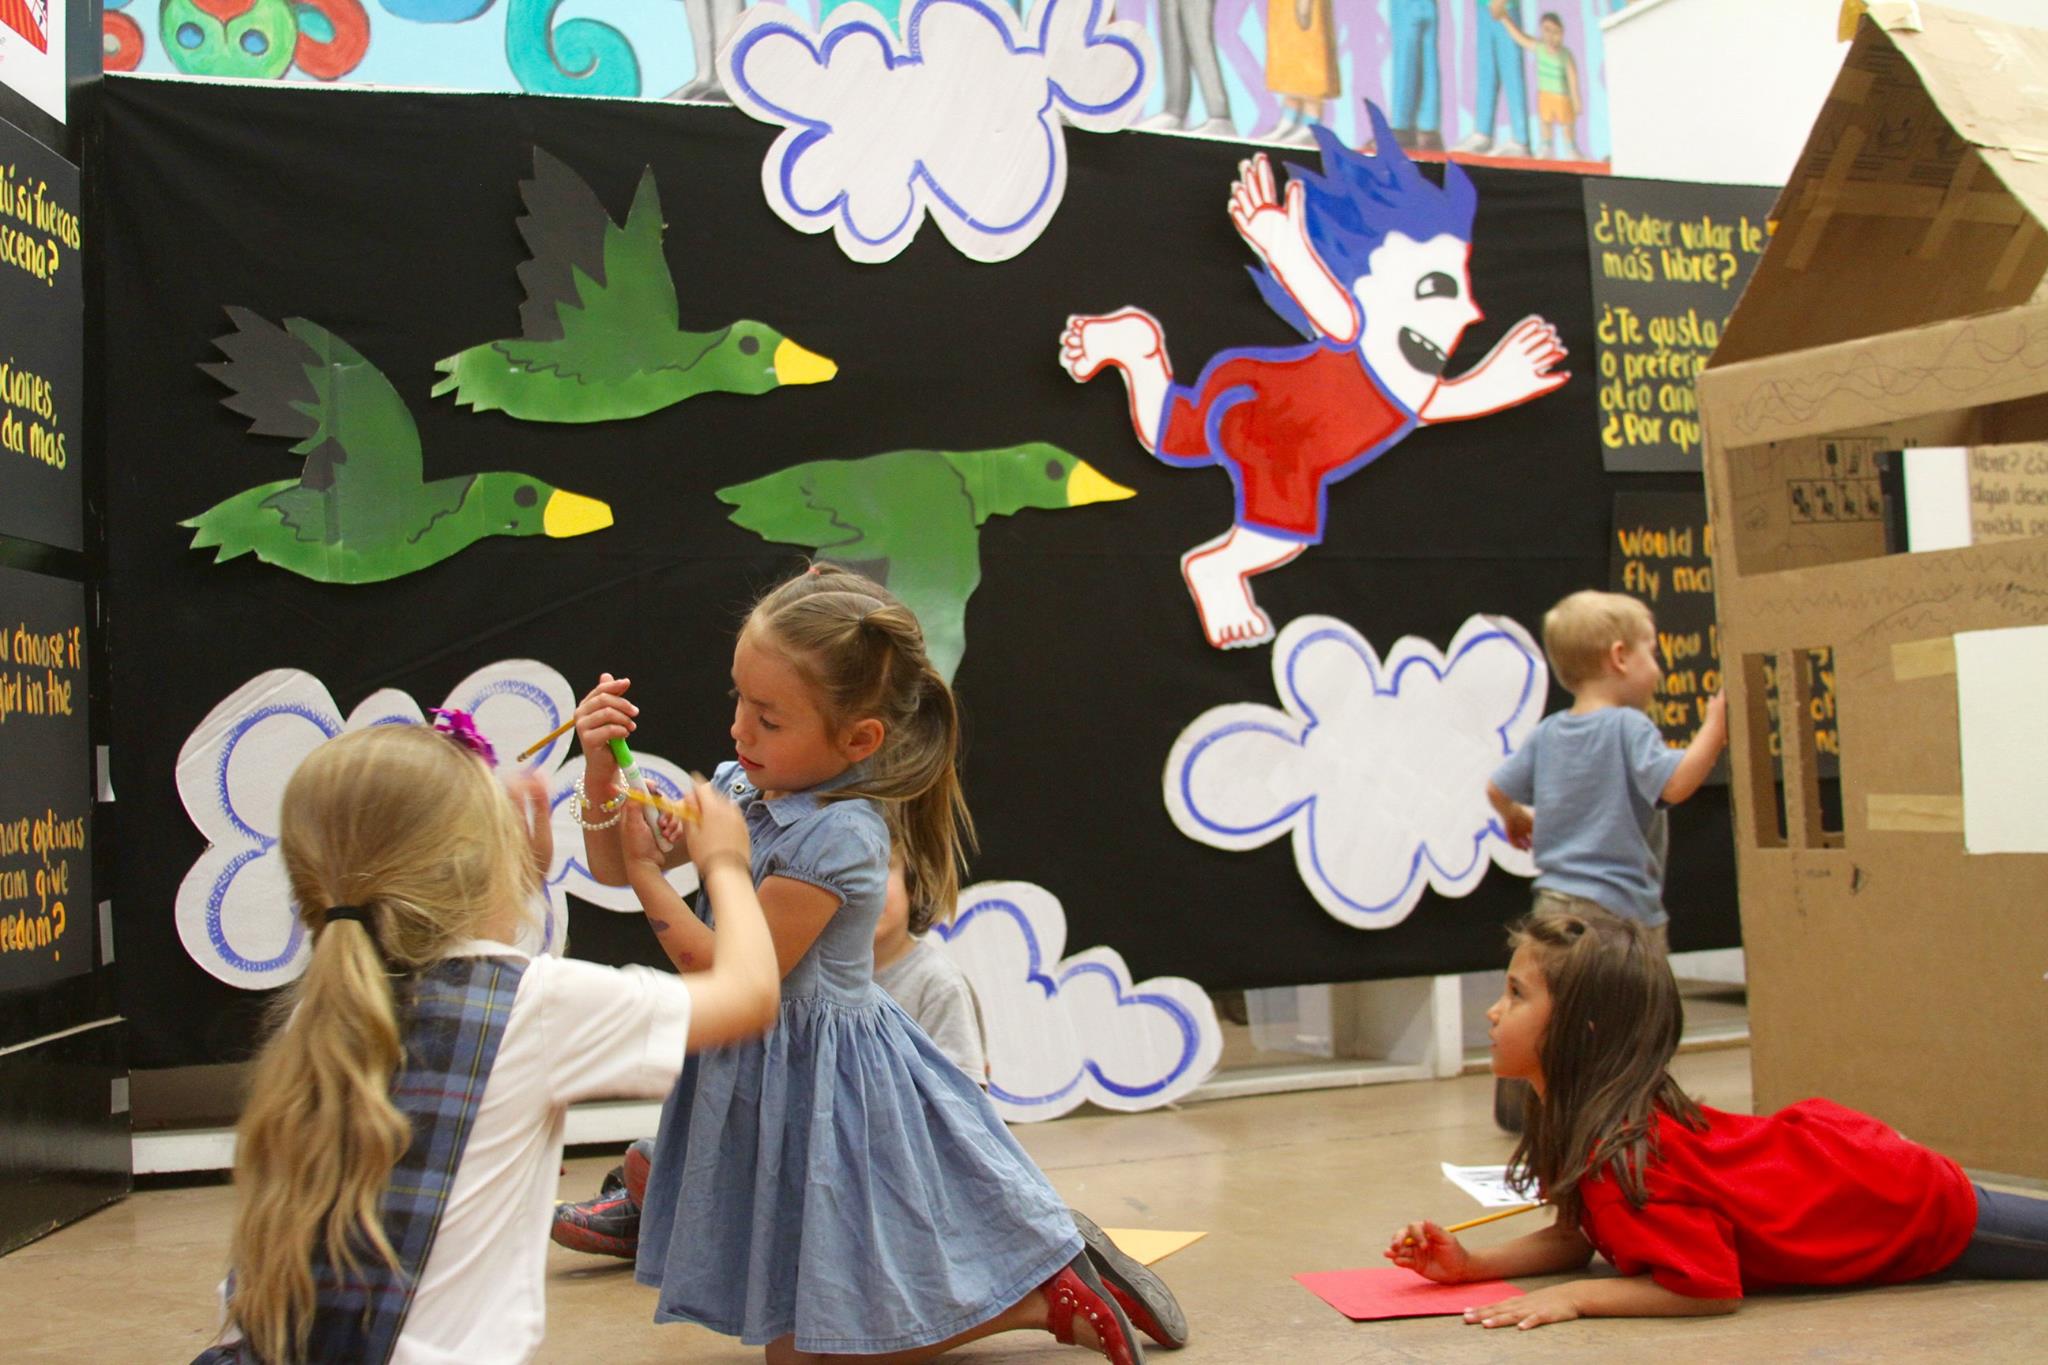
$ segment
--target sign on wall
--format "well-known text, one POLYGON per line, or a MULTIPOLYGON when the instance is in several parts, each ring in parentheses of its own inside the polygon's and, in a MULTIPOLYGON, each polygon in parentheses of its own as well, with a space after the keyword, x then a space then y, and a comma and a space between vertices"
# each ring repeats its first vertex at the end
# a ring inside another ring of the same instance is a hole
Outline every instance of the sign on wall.
MULTIPOLYGON (((82 523, 83 306, 78 172, 70 164, 12 126, 0 120, 0 532, 74 550, 83 548, 82 523)), ((1 16, 25 0, 0 0, 1 16)))
POLYGON ((1608 471, 1697 471, 1701 465, 1700 426, 1693 387, 1769 238, 1767 218, 1775 192, 1764 188, 1588 178, 1583 184, 1598 355, 1602 463, 1608 471))
POLYGON ((0 773, 7 775, 0 785, 0 992, 44 983, 87 972, 92 964, 94 904, 90 883, 89 822, 92 797, 84 642, 86 618, 85 590, 77 583, 0 567, 0 773))
POLYGON ((59 122, 66 119, 66 0, 0 0, 0 83, 9 86, 59 122))

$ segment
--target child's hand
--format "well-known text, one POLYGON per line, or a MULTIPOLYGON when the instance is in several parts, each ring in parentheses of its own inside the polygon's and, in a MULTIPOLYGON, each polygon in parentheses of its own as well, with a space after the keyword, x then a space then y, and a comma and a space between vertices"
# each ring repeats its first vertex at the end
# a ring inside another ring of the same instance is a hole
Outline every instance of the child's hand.
POLYGON ((664 870, 663 855, 646 820, 638 808, 628 808, 618 825, 623 853, 628 867, 628 882, 632 881, 635 874, 644 871, 650 871, 659 878, 664 870))
POLYGON ((546 782, 536 773, 529 771, 507 772, 504 781, 527 836, 533 864, 543 881, 551 868, 553 855, 552 812, 546 782))
POLYGON ((1726 728, 1726 698, 1724 692, 1717 692, 1708 701, 1703 719, 1703 726, 1726 728))
POLYGON ((1463 1315, 1464 1322, 1489 1328, 1516 1326, 1525 1330, 1549 1323, 1569 1321, 1582 1316, 1571 1292, 1573 1285, 1552 1285, 1530 1293, 1514 1296, 1486 1306, 1468 1309, 1463 1315))
MULTIPOLYGON (((575 713, 577 735, 585 757, 587 769, 595 769, 597 776, 608 778, 617 769, 609 748, 610 740, 627 738, 635 728, 638 707, 626 699, 625 695, 630 686, 630 680, 603 673, 597 685, 580 701, 575 713)), ((602 799, 602 792, 589 790, 592 801, 602 799)), ((587 790, 596 784, 586 781, 587 790)))
POLYGON ((1440 1283, 1456 1283, 1468 1278, 1470 1257, 1457 1238, 1432 1222, 1425 1221, 1410 1224, 1397 1231, 1384 1255, 1396 1265, 1440 1283))
POLYGON ((1505 834, 1510 844, 1516 849, 1527 851, 1533 847, 1533 811, 1526 805, 1515 803, 1505 816, 1505 834))
POLYGON ((687 853, 702 875, 721 857, 731 857, 744 869, 750 869, 750 840, 745 819, 738 807, 714 786, 707 782, 698 785, 685 800, 698 812, 695 822, 681 822, 678 830, 687 853))

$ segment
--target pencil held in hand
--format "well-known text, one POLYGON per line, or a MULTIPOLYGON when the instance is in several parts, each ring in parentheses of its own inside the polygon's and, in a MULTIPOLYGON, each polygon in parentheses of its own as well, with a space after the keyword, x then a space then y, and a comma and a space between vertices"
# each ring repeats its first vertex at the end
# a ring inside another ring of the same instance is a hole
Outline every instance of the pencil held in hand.
MULTIPOLYGON (((1465 1230, 1524 1213, 1542 1206, 1538 1203, 1532 1203, 1498 1211, 1451 1225, 1443 1230, 1448 1234, 1455 1234, 1465 1230)), ((1405 1245, 1417 1245, 1416 1239, 1412 1237, 1405 1239, 1405 1245)))
POLYGON ((573 729, 576 724, 573 714, 569 720, 547 734, 516 756, 514 762, 524 762, 540 752, 544 748, 573 729))
POLYGON ((698 813, 694 807, 668 799, 652 792, 644 792, 631 788, 626 788, 623 793, 628 800, 644 805, 681 820, 695 823, 698 819, 698 813))

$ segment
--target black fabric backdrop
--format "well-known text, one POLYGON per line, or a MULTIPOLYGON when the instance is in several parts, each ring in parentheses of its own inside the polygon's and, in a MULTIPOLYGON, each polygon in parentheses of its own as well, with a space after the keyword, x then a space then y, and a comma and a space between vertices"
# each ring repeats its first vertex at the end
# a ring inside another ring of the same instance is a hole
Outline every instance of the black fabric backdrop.
MULTIPOLYGON (((1230 523, 1231 489, 1222 471, 1167 469, 1135 444, 1114 376, 1077 389, 1055 362, 1065 316, 1137 303, 1160 316, 1183 374, 1222 347, 1293 339, 1258 300, 1224 209, 1240 148, 1230 143, 1072 133, 1065 203, 1038 244, 1001 266, 967 262, 930 227, 893 264, 864 268, 772 217, 758 184, 772 129, 728 110, 589 100, 252 88, 111 78, 108 83, 110 632, 123 994, 140 1067, 224 1060, 247 1054, 263 998, 221 985, 185 956, 171 920, 176 886, 203 844, 179 805, 172 776, 179 744, 216 701, 264 668, 298 666, 324 680, 344 712, 374 688, 397 685, 430 706, 471 669, 504 657, 537 657, 583 686, 605 667, 634 676, 647 747, 706 769, 725 756, 730 634, 754 594, 798 561, 727 522, 711 490, 806 459, 1054 440, 1140 493, 1133 501, 990 521, 958 686, 970 723, 966 779, 983 837, 973 876, 1038 881, 1065 903, 1071 947, 1108 943, 1142 976, 1183 974, 1216 989, 1482 969, 1502 961, 1500 926, 1526 905, 1527 883, 1496 872, 1463 900, 1426 896, 1402 925, 1373 933, 1341 926, 1309 897, 1284 838, 1249 854, 1210 850, 1176 832, 1161 801, 1161 768, 1177 732, 1210 705, 1274 700, 1268 650, 1218 652, 1204 645, 1176 560, 1230 523), (285 441, 251 436, 204 373, 229 304, 322 322, 381 366, 414 405, 429 476, 519 468, 614 505, 615 528, 568 541, 490 539, 420 574, 366 588, 317 585, 246 558, 216 568, 175 522, 291 467, 285 441), (566 160, 620 216, 644 163, 656 169, 685 327, 756 317, 840 363, 834 383, 757 397, 703 396, 638 421, 583 428, 525 424, 427 399, 435 358, 517 329, 518 196, 536 141, 566 160)), ((1466 335, 1452 368, 1468 366, 1525 313, 1552 319, 1573 353, 1574 379, 1551 397, 1480 421, 1425 430, 1330 492, 1328 542, 1256 584, 1276 625, 1314 611, 1347 619, 1383 650, 1404 633, 1444 643, 1472 612, 1508 613, 1532 628, 1563 592, 1605 581, 1614 491, 1698 487, 1696 478, 1602 473, 1597 436, 1588 270, 1579 181, 1565 175, 1480 170, 1473 285, 1488 316, 1466 335)), ((1726 794, 1714 789, 1676 812, 1671 895, 1676 947, 1724 946, 1738 941, 1726 794)), ((572 948, 602 962, 656 960, 640 918, 575 906, 572 948)))

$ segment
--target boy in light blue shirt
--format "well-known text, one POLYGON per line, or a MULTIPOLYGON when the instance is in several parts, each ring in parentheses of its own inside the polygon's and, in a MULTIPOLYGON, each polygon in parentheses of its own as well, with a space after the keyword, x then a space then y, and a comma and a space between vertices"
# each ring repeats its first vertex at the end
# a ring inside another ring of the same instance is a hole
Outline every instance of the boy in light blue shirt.
MULTIPOLYGON (((1544 649, 1559 682, 1575 698, 1572 708, 1546 716, 1522 747, 1496 770, 1486 790, 1512 844, 1533 851, 1537 869, 1534 907, 1611 913, 1644 924, 1657 948, 1668 951, 1668 916, 1662 901, 1668 808, 1689 798, 1709 775, 1727 740, 1724 696, 1710 699, 1701 728, 1685 751, 1670 750, 1646 711, 1661 678, 1654 619, 1645 604, 1625 595, 1587 590, 1567 596, 1546 614, 1543 624, 1544 649)), ((1520 1110, 1504 1084, 1496 1090, 1496 1117, 1513 1132, 1503 1105, 1520 1110)))

